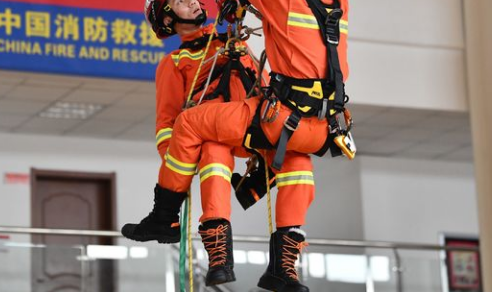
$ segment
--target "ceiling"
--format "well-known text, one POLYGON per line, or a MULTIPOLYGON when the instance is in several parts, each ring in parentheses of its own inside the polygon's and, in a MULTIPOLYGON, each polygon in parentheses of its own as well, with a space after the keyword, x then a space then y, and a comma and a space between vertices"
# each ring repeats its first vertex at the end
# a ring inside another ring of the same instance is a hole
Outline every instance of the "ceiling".
MULTIPOLYGON (((139 141, 154 141, 155 113, 155 85, 149 82, 53 75, 0 70, 0 132, 33 134, 121 139, 139 141), (102 110, 86 119, 59 119, 40 117, 40 113, 59 102, 64 102, 102 105, 102 110)), ((390 157, 401 157, 456 161, 473 161, 469 117, 467 113, 395 108, 354 104, 349 106, 356 122, 353 131, 359 154, 366 155, 390 157)))

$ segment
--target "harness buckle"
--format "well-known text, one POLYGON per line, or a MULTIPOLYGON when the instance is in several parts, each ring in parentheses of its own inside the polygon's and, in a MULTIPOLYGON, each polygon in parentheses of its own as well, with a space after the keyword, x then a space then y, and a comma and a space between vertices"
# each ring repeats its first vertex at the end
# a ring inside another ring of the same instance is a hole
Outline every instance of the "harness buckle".
POLYGON ((330 23, 335 24, 333 25, 338 25, 339 20, 341 19, 343 15, 343 11, 339 8, 334 8, 336 9, 332 9, 328 14, 327 20, 327 24, 330 23))
POLYGON ((327 36, 327 41, 328 43, 333 45, 337 45, 339 44, 339 40, 338 37, 332 36, 331 37, 328 33, 327 36))
POLYGON ((341 9, 337 8, 330 11, 327 18, 326 19, 325 23, 326 31, 326 38, 328 43, 334 45, 338 45, 339 43, 339 22, 343 15, 343 11, 341 9))
POLYGON ((324 98, 322 102, 322 107, 318 112, 318 120, 322 120, 326 118, 327 113, 328 109, 328 99, 326 98, 324 98))
POLYGON ((299 116, 292 114, 289 116, 288 116, 284 122, 284 127, 293 132, 297 130, 299 126, 300 122, 300 116, 299 116))
POLYGON ((338 112, 335 116, 335 118, 337 126, 336 132, 344 134, 349 133, 353 125, 353 121, 351 113, 347 108, 345 108, 340 112, 338 112))

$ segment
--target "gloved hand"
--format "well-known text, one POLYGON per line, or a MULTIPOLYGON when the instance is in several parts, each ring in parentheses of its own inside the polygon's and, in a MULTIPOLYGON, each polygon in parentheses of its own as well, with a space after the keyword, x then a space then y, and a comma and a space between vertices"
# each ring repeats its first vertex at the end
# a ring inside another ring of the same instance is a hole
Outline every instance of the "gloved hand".
POLYGON ((234 23, 236 18, 236 12, 238 8, 238 4, 237 0, 216 0, 219 16, 218 21, 218 25, 222 25, 224 19, 228 22, 230 23, 234 23))
MULTIPOLYGON (((218 24, 222 25, 224 18, 227 22, 231 23, 235 23, 236 18, 237 19, 238 15, 237 15, 239 7, 244 7, 250 5, 249 1, 245 0, 216 0, 216 2, 218 9, 219 13, 218 24)), ((241 10, 242 12, 240 16, 238 17, 243 18, 244 16, 245 10, 241 10)))
MULTIPOLYGON (((245 211, 246 210, 253 205, 262 198, 263 198, 267 191, 264 161, 263 159, 259 158, 259 164, 258 169, 250 173, 250 175, 245 178, 241 185, 237 188, 238 185, 242 178, 240 174, 234 172, 231 178, 231 183, 234 189, 235 189, 236 197, 239 202, 245 211)), ((273 188, 276 184, 275 180, 272 181, 275 175, 269 168, 269 176, 271 183, 269 188, 273 188)))

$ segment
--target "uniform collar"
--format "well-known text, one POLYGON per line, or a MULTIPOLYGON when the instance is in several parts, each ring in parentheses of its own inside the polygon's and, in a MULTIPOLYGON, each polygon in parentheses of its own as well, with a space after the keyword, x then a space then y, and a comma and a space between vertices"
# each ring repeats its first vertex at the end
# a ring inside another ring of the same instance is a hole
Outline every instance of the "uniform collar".
POLYGON ((209 24, 209 25, 204 26, 199 29, 196 31, 195 32, 184 35, 181 36, 181 41, 183 42, 192 41, 198 38, 202 37, 207 34, 209 34, 212 32, 213 28, 213 24, 209 24))

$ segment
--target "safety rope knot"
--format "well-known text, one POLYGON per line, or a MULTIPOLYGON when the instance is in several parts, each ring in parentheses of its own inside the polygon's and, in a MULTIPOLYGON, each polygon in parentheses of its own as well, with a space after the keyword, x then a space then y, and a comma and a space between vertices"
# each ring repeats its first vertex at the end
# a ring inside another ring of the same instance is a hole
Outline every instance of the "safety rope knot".
POLYGON ((303 249, 309 245, 306 241, 299 242, 293 239, 286 235, 283 235, 283 238, 286 243, 282 248, 283 249, 282 256, 282 262, 281 267, 285 269, 285 273, 293 280, 298 281, 298 276, 297 272, 295 268, 295 263, 298 259, 298 255, 302 252, 303 249))
POLYGON ((202 240, 203 244, 209 255, 209 266, 212 267, 223 265, 225 265, 226 261, 227 254, 226 241, 227 236, 226 232, 229 227, 224 225, 220 225, 216 228, 211 228, 203 231, 199 231, 200 235, 202 235, 202 240))

